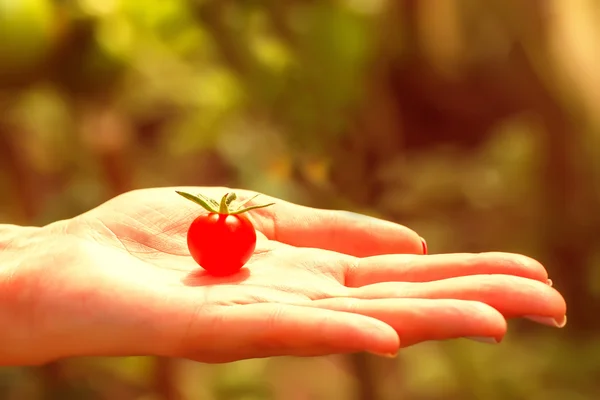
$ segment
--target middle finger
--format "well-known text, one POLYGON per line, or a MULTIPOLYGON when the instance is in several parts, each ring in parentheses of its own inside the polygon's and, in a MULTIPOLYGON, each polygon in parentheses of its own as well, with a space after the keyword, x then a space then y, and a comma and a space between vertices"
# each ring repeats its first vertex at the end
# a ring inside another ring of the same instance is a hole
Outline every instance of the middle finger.
POLYGON ((517 276, 535 280, 546 283, 549 279, 546 270, 538 261, 522 255, 496 252, 475 254, 449 254, 429 255, 425 256, 404 254, 382 255, 362 258, 355 262, 354 266, 346 270, 345 277, 345 285, 349 287, 358 287, 383 282, 426 282, 462 276, 490 274, 499 274, 517 276))
POLYGON ((558 326, 563 325, 566 312, 566 303, 562 296, 553 288, 536 280, 506 275, 474 275, 421 283, 413 283, 407 282, 401 283, 391 282, 375 284, 353 289, 352 296, 363 299, 402 298, 455 299, 477 301, 487 304, 496 309, 508 318, 531 316, 554 319, 558 326))

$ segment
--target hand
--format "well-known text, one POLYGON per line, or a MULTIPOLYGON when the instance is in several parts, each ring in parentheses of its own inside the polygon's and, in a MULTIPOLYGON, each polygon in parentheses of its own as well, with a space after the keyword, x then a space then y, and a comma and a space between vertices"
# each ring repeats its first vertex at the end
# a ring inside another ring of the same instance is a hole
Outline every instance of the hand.
MULTIPOLYGON (((422 241, 415 232, 396 224, 346 212, 312 209, 265 196, 257 198, 258 203, 277 202, 274 206, 248 213, 259 233, 256 252, 244 269, 230 278, 215 278, 201 272, 187 251, 186 232, 192 220, 204 210, 174 193, 176 189, 220 198, 227 190, 223 188, 157 188, 125 193, 82 215, 41 228, 22 228, 0 237, 0 304, 13 304, 9 311, 0 312, 0 324, 10 320, 14 329, 1 333, 0 363, 37 364, 68 356, 107 356, 152 355, 181 357, 207 362, 226 362, 250 358, 284 355, 309 356, 362 351, 393 356, 399 348, 424 341, 476 336, 492 342, 500 341, 506 332, 506 318, 529 316, 551 325, 564 326, 566 306, 560 294, 547 284, 547 273, 541 264, 521 255, 497 253, 475 254, 422 255, 422 241)), ((235 190, 240 198, 249 198, 253 192, 235 190)))

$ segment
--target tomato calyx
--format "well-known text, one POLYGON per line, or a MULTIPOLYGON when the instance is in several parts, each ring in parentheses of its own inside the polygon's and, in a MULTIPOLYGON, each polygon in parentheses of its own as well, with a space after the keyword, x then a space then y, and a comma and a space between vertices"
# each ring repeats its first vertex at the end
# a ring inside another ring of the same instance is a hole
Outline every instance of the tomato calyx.
POLYGON ((177 194, 201 206, 210 213, 222 215, 238 215, 253 210, 268 207, 274 205, 274 203, 244 207, 250 202, 259 196, 259 193, 239 204, 234 204, 234 201, 237 200, 237 195, 233 192, 229 192, 224 195, 219 202, 202 194, 194 195, 181 191, 176 191, 177 194))

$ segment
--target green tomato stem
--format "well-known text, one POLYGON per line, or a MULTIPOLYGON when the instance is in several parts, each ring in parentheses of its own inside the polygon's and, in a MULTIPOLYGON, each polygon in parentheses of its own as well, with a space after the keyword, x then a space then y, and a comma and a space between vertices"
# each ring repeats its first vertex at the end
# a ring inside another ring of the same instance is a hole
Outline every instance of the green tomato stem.
POLYGON ((227 202, 228 196, 229 198, 229 193, 226 193, 222 198, 220 204, 219 213, 222 214, 229 214, 229 208, 227 202))
POLYGON ((232 203, 237 199, 237 195, 233 192, 227 193, 222 197, 220 203, 201 194, 195 195, 180 191, 176 191, 176 193, 189 200, 199 205, 209 212, 224 215, 238 215, 253 210, 268 207, 273 205, 276 203, 271 203, 263 205, 257 205, 243 208, 245 205, 260 195, 258 194, 248 199, 233 209, 232 208, 232 203))
POLYGON ((236 194, 232 192, 227 198, 226 202, 227 206, 230 206, 233 201, 237 199, 237 195, 236 194))

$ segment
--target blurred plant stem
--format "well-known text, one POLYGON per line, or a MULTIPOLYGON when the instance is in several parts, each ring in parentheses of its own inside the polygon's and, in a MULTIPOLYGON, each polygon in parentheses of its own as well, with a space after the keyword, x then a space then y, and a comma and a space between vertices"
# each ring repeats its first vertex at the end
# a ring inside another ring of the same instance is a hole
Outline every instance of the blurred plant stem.
POLYGON ((9 213, 15 222, 25 224, 32 224, 37 214, 39 204, 36 204, 35 200, 37 196, 33 184, 33 177, 35 173, 24 159, 22 150, 19 149, 16 140, 14 139, 19 132, 15 131, 20 128, 13 126, 6 121, 0 119, 0 167, 8 173, 8 179, 10 186, 7 195, 8 198, 14 200, 8 204, 13 206, 9 213))
POLYGON ((65 378, 63 371, 63 366, 61 362, 53 362, 37 368, 39 373, 43 387, 43 392, 44 400, 62 400, 64 395, 68 391, 69 383, 65 378))
POLYGON ((359 353, 355 354, 348 355, 348 361, 356 378, 357 389, 355 400, 379 400, 381 397, 377 390, 378 386, 378 381, 375 375, 375 371, 371 366, 369 360, 372 356, 366 353, 359 353))
POLYGON ((545 231, 548 260, 546 260, 551 276, 558 285, 569 305, 569 332, 576 335, 587 335, 598 330, 600 324, 597 317, 600 313, 600 305, 590 292, 588 277, 588 267, 594 251, 594 245, 597 240, 598 232, 590 232, 590 227, 597 229, 597 225, 591 221, 597 220, 597 216, 582 214, 582 210, 599 210, 600 206, 585 171, 590 170, 584 152, 580 135, 558 113, 549 114, 546 123, 546 148, 544 160, 543 179, 545 194, 545 231))
POLYGON ((182 400, 182 395, 178 388, 176 381, 178 360, 161 357, 154 357, 155 363, 153 375, 153 386, 155 393, 159 396, 161 400, 182 400))

